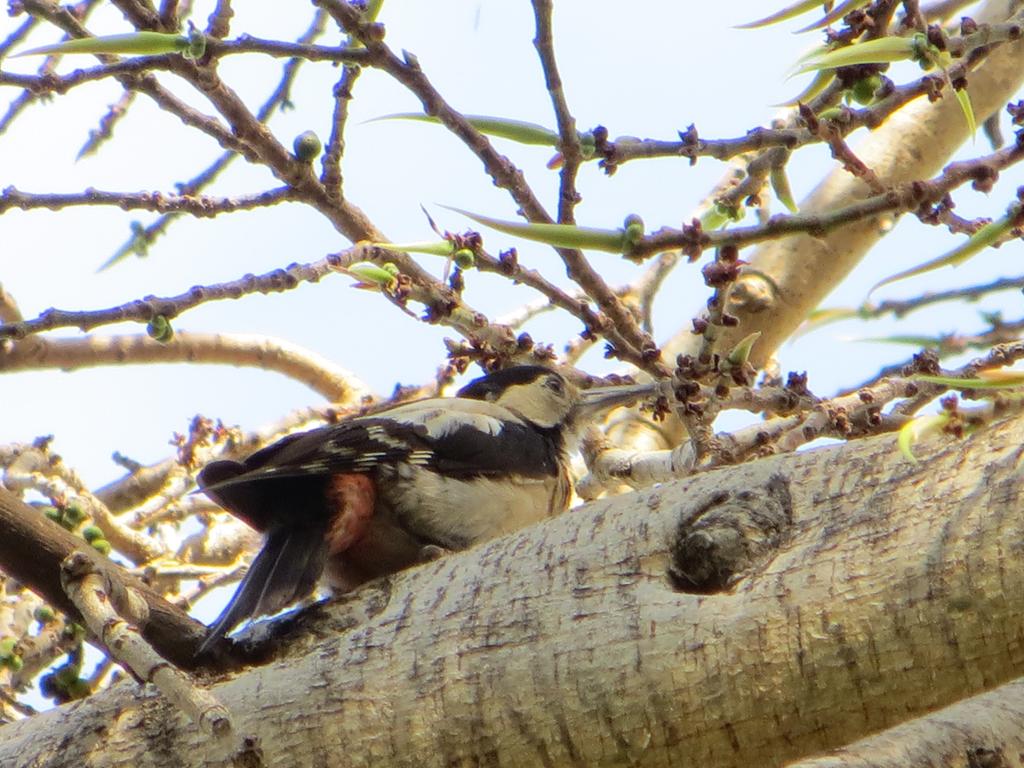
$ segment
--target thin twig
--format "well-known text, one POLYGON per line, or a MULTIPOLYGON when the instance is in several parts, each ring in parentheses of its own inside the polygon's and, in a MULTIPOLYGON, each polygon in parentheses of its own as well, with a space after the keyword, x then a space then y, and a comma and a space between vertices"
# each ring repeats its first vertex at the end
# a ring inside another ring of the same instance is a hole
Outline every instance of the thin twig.
POLYGON ((63 327, 76 327, 84 331, 103 325, 119 322, 132 321, 149 323, 156 315, 171 319, 192 308, 209 301, 231 299, 254 293, 271 293, 289 290, 303 282, 316 282, 332 272, 332 264, 340 262, 340 257, 335 255, 313 263, 292 265, 285 269, 277 269, 259 276, 247 275, 236 280, 204 286, 195 286, 186 292, 175 296, 163 297, 151 296, 107 309, 87 311, 68 311, 51 309, 32 319, 0 325, 0 338, 21 339, 31 334, 63 327))
POLYGON ((230 22, 234 14, 230 0, 217 0, 217 3, 209 18, 206 33, 209 37, 220 39, 226 38, 230 31, 230 22))
POLYGON ((91 631, 106 647, 110 656, 129 669, 140 679, 153 684, 177 707, 189 715, 206 733, 219 738, 226 738, 232 730, 230 712, 212 694, 196 685, 185 675, 166 662, 143 638, 133 624, 145 624, 148 620, 148 608, 145 598, 130 587, 119 589, 97 566, 94 560, 75 551, 65 559, 61 567, 61 582, 68 596, 82 615, 91 631))
POLYGON ((974 302, 989 294, 1011 289, 1020 290, 1024 289, 1024 276, 1009 278, 1000 278, 987 283, 942 291, 926 292, 918 296, 905 299, 888 299, 873 303, 865 303, 855 310, 858 319, 873 319, 889 315, 901 318, 933 304, 954 301, 974 302))
POLYGON ((574 209, 580 198, 576 185, 576 178, 582 159, 581 147, 575 119, 569 109, 554 51, 554 39, 552 27, 552 0, 533 0, 533 4, 536 26, 535 46, 538 52, 545 78, 545 83, 553 105, 559 134, 559 150, 562 161, 559 192, 558 223, 575 223, 574 209))
MULTIPOLYGON (((380 25, 365 23, 354 6, 335 0, 315 0, 318 6, 326 9, 344 29, 362 42, 370 53, 370 64, 388 73, 415 94, 422 101, 426 113, 437 117, 443 125, 460 138, 483 163, 485 170, 497 186, 509 192, 528 221, 550 223, 551 218, 526 183, 522 173, 509 159, 496 151, 488 139, 472 126, 462 114, 452 108, 434 87, 420 68, 414 56, 406 52, 404 60, 399 58, 380 39, 380 25)), ((597 330, 611 342, 610 354, 634 361, 657 376, 668 376, 668 371, 659 361, 660 354, 652 339, 642 331, 631 314, 579 250, 564 248, 555 248, 566 265, 569 277, 578 283, 608 317, 609 323, 597 330)))
MULTIPOLYGON (((344 133, 348 118, 353 89, 361 71, 358 67, 345 65, 334 90, 334 108, 331 133, 325 149, 322 166, 321 181, 329 194, 338 197, 342 196, 343 180, 341 162, 345 147, 344 133)), ((320 12, 325 20, 328 16, 320 12)))
MULTIPOLYGON (((288 103, 291 89, 302 65, 307 59, 303 57, 294 57, 285 63, 277 86, 256 113, 257 119, 264 124, 284 105, 288 103)), ((108 259, 107 264, 113 264, 131 253, 146 249, 165 233, 173 222, 179 218, 179 214, 165 214, 143 228, 133 232, 132 237, 108 259)), ((188 181, 176 185, 181 195, 193 195, 210 185, 230 164, 239 155, 231 150, 222 154, 208 167, 188 181)), ((318 10, 309 28, 297 40, 298 45, 307 45, 322 35, 326 24, 326 14, 318 10)))
POLYGON ((43 209, 54 211, 77 206, 115 206, 125 210, 144 210, 165 213, 188 213, 197 217, 211 218, 220 214, 268 207, 289 200, 293 190, 287 187, 281 187, 254 194, 230 198, 206 196, 178 195, 159 192, 113 192, 90 189, 80 193, 55 194, 51 193, 27 193, 12 187, 0 190, 0 214, 12 209, 28 210, 43 209))
POLYGON ((731 244, 740 247, 789 234, 805 233, 817 236, 843 225, 886 212, 915 212, 925 206, 939 202, 952 190, 980 177, 991 178, 993 174, 1024 160, 1024 141, 991 154, 967 161, 950 164, 937 176, 930 180, 901 184, 884 192, 835 210, 819 214, 775 215, 763 224, 704 233, 692 227, 679 230, 666 228, 642 238, 630 252, 630 258, 638 258, 668 250, 681 249, 687 252, 731 244))

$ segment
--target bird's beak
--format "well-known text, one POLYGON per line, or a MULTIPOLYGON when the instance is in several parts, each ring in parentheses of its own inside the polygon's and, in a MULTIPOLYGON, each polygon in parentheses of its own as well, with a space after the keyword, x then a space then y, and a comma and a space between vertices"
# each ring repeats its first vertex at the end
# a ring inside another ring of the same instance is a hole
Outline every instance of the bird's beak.
POLYGON ((660 386, 655 382, 591 388, 581 392, 575 415, 577 419, 584 423, 594 420, 616 407, 634 403, 641 399, 658 394, 660 386))

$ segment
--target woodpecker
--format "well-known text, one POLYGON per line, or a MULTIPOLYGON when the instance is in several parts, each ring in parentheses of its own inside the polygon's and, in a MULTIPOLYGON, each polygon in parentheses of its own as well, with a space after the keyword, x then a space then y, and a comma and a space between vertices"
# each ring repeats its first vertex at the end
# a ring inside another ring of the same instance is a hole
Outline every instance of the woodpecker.
POLYGON ((570 497, 569 453, 582 426, 612 408, 635 400, 652 391, 651 384, 579 389, 553 369, 530 365, 507 368, 472 381, 452 398, 425 399, 288 436, 240 461, 213 461, 199 473, 199 486, 213 501, 264 535, 263 545, 224 612, 211 627, 198 653, 205 651, 247 618, 275 613, 310 594, 325 570, 334 591, 349 591, 371 579, 429 560, 448 550, 460 550, 566 510, 570 497))

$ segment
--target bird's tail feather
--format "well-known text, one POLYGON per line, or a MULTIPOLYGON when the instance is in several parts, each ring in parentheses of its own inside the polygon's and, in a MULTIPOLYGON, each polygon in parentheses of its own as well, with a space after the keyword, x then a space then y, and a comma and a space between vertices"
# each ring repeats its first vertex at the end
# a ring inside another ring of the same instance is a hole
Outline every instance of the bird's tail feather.
POLYGON ((294 601, 308 595, 313 589, 323 569, 326 556, 325 530, 320 526, 304 521, 303 525, 280 526, 268 531, 263 547, 252 563, 234 596, 219 618, 210 628, 196 655, 202 654, 244 620, 258 616, 275 613, 294 601))

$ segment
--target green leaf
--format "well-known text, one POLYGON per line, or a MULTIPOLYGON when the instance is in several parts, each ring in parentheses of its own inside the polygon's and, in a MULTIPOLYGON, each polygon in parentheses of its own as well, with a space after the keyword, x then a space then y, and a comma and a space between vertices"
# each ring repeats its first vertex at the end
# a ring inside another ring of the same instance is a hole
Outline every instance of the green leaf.
POLYGON ((846 0, 834 8, 820 19, 812 24, 796 31, 800 33, 811 31, 825 27, 842 18, 852 11, 869 4, 873 0, 846 0))
POLYGON ((449 241, 445 240, 443 241, 410 243, 406 244, 399 244, 383 242, 376 242, 370 243, 370 245, 395 251, 412 252, 448 257, 453 255, 453 244, 449 241))
POLYGON ((834 73, 829 70, 820 70, 815 75, 811 82, 801 93, 789 100, 774 106, 794 106, 800 103, 806 103, 822 92, 831 83, 834 78, 834 73))
MULTIPOLYGON (((109 258, 98 268, 96 272, 101 272, 117 264, 132 255, 142 258, 147 257, 150 243, 147 233, 147 229, 140 221, 133 221, 130 225, 131 237, 109 258)), ((173 212, 163 215, 168 222, 185 215, 181 213, 173 212)))
POLYGON ((881 287, 906 278, 923 274, 947 266, 957 266, 996 242, 1013 229, 1015 220, 1019 212, 1019 205, 1014 205, 1006 216, 983 226, 965 242, 944 255, 913 268, 900 272, 877 283, 870 289, 869 295, 881 287))
POLYGON ((759 20, 739 25, 735 28, 742 29, 751 29, 766 26, 784 21, 796 17, 823 5, 823 0, 801 0, 759 20))
POLYGON ((577 248, 587 250, 596 250, 611 253, 623 253, 628 245, 625 231, 621 229, 611 230, 583 227, 567 224, 545 224, 510 221, 497 219, 477 214, 456 207, 442 206, 448 209, 461 214, 483 225, 507 234, 557 247, 577 248))
POLYGON ((780 164, 772 167, 769 178, 773 190, 777 198, 791 213, 795 214, 799 213, 799 209, 793 198, 787 174, 784 165, 780 164))
POLYGON ((717 201, 700 217, 701 226, 704 231, 712 231, 723 227, 730 222, 737 222, 743 219, 743 210, 731 208, 717 201))
MULTIPOLYGON (((511 140, 522 144, 557 147, 560 140, 558 133, 543 126, 533 123, 497 117, 467 115, 466 119, 475 128, 483 134, 511 140)), ((437 117, 419 113, 396 113, 375 118, 367 122, 374 122, 386 120, 410 120, 441 125, 441 121, 437 117)))
POLYGON ((934 415, 922 416, 909 421, 900 428, 898 435, 897 444, 902 454, 909 460, 915 463, 919 462, 912 452, 913 445, 928 435, 939 431, 948 424, 950 417, 946 412, 934 415))
POLYGON ((936 384, 959 390, 997 390, 1015 387, 1024 386, 1024 370, 1003 370, 981 371, 976 378, 969 379, 944 376, 916 375, 911 378, 915 380, 936 384))
POLYGON ((975 137, 977 127, 975 116, 969 95, 966 89, 954 89, 954 93, 965 117, 973 141, 975 137))
POLYGON ((800 74, 805 72, 856 65, 893 62, 920 58, 927 43, 923 35, 915 35, 909 38, 901 37, 885 37, 835 49, 808 59, 794 74, 800 74))
POLYGON ((759 330, 748 335, 738 342, 727 355, 726 359, 730 363, 737 366, 745 364, 748 361, 750 353, 754 344, 763 335, 759 330))
POLYGON ((974 141, 976 132, 976 119, 969 95, 965 89, 956 89, 949 75, 948 68, 953 64, 953 57, 946 51, 940 51, 930 46, 924 50, 925 59, 934 66, 942 69, 943 77, 953 92, 963 113, 971 135, 972 142, 974 141))
POLYGON ((389 292, 393 290, 397 282, 398 269, 395 265, 388 263, 382 265, 371 262, 360 262, 340 270, 360 280, 355 287, 389 292))
POLYGON ((364 21, 372 22, 377 20, 377 18, 383 6, 384 0, 368 0, 368 1, 363 12, 363 17, 364 21))
POLYGON ((936 349, 941 347, 944 340, 938 337, 922 335, 900 334, 889 335, 891 336, 877 337, 860 337, 849 340, 861 343, 886 343, 907 345, 919 348, 923 348, 936 349))
POLYGON ((195 46, 189 36, 148 31, 97 37, 79 38, 36 48, 17 54, 17 56, 24 56, 46 54, 122 54, 151 55, 171 53, 194 52, 189 49, 195 46))

